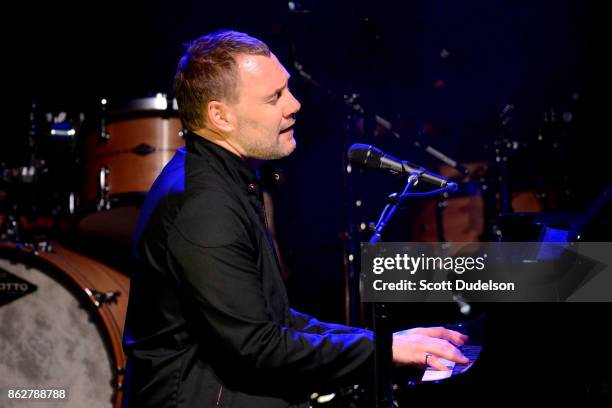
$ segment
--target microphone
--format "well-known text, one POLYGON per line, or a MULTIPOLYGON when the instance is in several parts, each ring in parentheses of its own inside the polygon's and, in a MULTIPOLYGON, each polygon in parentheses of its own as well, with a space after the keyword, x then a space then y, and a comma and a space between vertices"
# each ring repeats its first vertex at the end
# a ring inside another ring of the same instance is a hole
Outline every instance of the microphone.
POLYGON ((348 155, 350 162, 366 169, 373 169, 385 171, 398 175, 407 175, 415 173, 425 182, 441 188, 449 186, 452 190, 457 188, 456 183, 448 181, 448 179, 434 173, 428 171, 422 167, 411 163, 407 161, 403 161, 386 154, 379 149, 371 145, 361 144, 353 144, 348 151, 348 155))

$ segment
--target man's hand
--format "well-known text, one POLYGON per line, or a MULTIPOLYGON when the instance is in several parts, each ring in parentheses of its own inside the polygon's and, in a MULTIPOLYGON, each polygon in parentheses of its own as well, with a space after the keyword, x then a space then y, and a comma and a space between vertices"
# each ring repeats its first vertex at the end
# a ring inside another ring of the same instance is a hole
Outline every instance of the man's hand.
POLYGON ((470 361, 453 345, 460 346, 467 342, 468 337, 461 333, 441 327, 431 327, 429 328, 415 328, 398 332, 393 334, 393 338, 392 351, 394 364, 398 366, 411 365, 426 367, 428 365, 439 370, 448 370, 448 368, 438 360, 439 357, 462 364, 466 364, 470 361))

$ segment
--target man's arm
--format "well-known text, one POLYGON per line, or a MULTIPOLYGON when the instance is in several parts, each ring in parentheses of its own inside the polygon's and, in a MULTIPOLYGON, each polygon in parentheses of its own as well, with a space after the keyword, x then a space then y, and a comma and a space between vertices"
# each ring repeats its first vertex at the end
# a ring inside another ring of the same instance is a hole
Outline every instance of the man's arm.
MULTIPOLYGON (((295 313, 291 319, 294 324, 287 327, 271 321, 268 316, 264 293, 256 263, 257 251, 250 243, 246 227, 224 193, 207 193, 206 197, 200 197, 187 203, 181 211, 168 238, 169 255, 178 266, 177 273, 185 292, 196 306, 196 312, 226 345, 232 354, 253 368, 298 375, 303 379, 319 382, 342 379, 365 371, 370 367, 373 355, 373 335, 370 331, 338 325, 328 325, 295 313)), ((395 334, 393 340, 393 356, 395 365, 423 365, 426 353, 458 362, 468 361, 452 344, 462 345, 466 337, 456 332, 441 328, 418 328, 395 334)))
POLYGON ((248 366, 258 369, 271 369, 284 371, 319 381, 338 379, 351 374, 366 364, 373 354, 373 337, 371 332, 360 330, 344 333, 322 332, 305 332, 293 327, 286 327, 269 320, 266 308, 266 301, 257 266, 257 249, 251 246, 246 228, 229 199, 222 193, 207 193, 206 195, 189 201, 178 216, 168 239, 169 254, 178 266, 177 272, 186 292, 196 305, 197 313, 225 343, 234 357, 241 358, 248 366))
POLYGON ((291 312, 290 319, 292 326, 297 330, 307 333, 321 334, 332 333, 340 334, 345 333, 353 333, 370 332, 366 330, 354 327, 337 324, 322 322, 311 316, 297 311, 293 309, 290 309, 291 312))

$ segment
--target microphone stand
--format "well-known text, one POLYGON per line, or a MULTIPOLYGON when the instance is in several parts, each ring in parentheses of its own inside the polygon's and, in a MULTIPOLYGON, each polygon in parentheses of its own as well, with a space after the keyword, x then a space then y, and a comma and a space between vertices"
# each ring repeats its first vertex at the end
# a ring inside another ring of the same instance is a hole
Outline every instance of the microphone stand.
MULTIPOLYGON (((374 336, 374 344, 375 396, 376 408, 393 408, 392 350, 392 338, 393 332, 391 324, 390 304, 382 302, 374 302, 372 309, 374 336)), ((377 243, 382 241, 382 234, 399 206, 404 204, 408 193, 418 182, 419 173, 412 173, 408 178, 407 183, 401 196, 391 195, 391 201, 384 209, 376 226, 373 234, 368 243, 377 243)))
MULTIPOLYGON (((374 342, 375 396, 376 408, 394 408, 392 368, 393 364, 392 353, 393 328, 391 322, 391 307, 389 303, 381 302, 374 302, 372 309, 374 336, 374 342)), ((385 206, 377 223, 369 243, 378 243, 382 241, 382 234, 399 207, 403 207, 410 197, 427 197, 439 194, 456 188, 455 184, 451 183, 445 187, 424 193, 411 193, 412 188, 418 184, 420 173, 414 172, 409 175, 405 188, 401 195, 393 194, 389 195, 389 203, 385 206)))
POLYGON ((381 242, 383 233, 385 228, 390 221, 399 206, 403 206, 408 197, 410 190, 418 183, 419 173, 413 171, 408 178, 407 183, 401 195, 392 194, 390 197, 390 202, 384 209, 376 226, 372 237, 370 238, 369 243, 376 243, 381 242))

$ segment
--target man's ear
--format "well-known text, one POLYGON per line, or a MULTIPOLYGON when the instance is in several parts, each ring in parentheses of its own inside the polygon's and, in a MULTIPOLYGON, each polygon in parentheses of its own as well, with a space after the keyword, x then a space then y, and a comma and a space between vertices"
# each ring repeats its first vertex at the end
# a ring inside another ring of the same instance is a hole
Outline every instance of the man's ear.
POLYGON ((225 133, 230 132, 234 130, 233 115, 231 111, 228 106, 224 103, 220 101, 209 101, 207 108, 207 119, 210 126, 219 130, 225 133))

